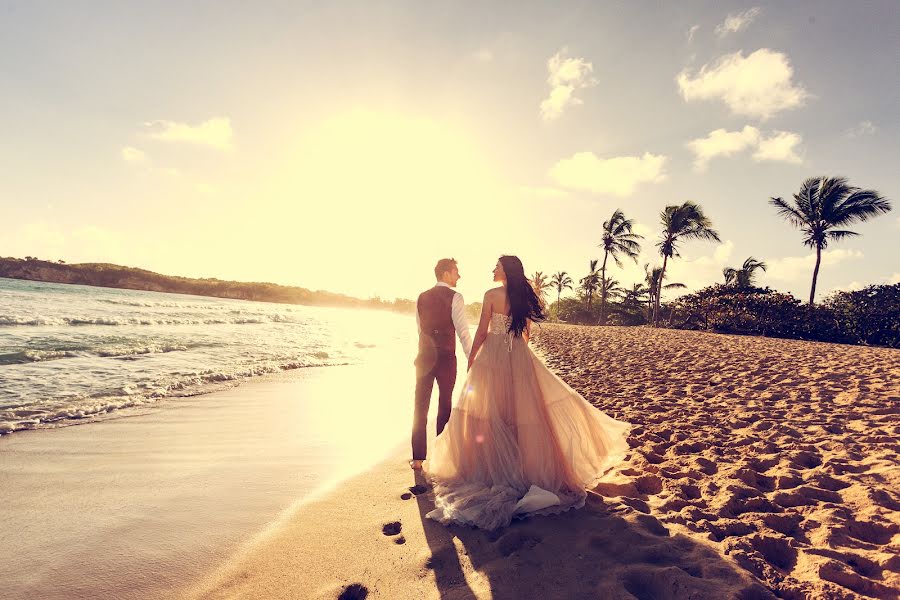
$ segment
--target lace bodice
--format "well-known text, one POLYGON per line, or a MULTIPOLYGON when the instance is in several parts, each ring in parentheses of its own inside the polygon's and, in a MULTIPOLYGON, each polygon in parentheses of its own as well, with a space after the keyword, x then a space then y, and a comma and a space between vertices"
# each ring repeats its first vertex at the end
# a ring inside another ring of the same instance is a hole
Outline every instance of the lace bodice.
POLYGON ((507 334, 511 323, 511 316, 500 313, 493 312, 491 318, 488 330, 490 334, 503 335, 507 334))

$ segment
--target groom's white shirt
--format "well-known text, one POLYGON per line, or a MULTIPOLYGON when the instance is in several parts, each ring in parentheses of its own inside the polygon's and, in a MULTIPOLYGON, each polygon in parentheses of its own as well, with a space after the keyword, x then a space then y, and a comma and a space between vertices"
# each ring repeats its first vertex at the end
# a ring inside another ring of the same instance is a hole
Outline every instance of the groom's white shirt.
MULTIPOLYGON (((457 334, 466 356, 468 358, 471 352, 472 342, 467 320, 465 313, 465 306, 463 297, 459 292, 455 292, 452 299, 451 312, 452 320, 457 334)), ((418 308, 416 312, 417 329, 421 332, 421 327, 419 321, 418 308)), ((435 287, 452 287, 443 282, 437 282, 435 287)))

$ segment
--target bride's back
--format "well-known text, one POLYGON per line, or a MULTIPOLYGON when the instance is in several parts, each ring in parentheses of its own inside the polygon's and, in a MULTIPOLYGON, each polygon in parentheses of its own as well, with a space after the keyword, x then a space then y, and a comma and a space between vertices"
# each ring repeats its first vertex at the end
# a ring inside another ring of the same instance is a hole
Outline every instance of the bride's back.
POLYGON ((492 312, 501 314, 507 316, 509 316, 511 312, 511 308, 505 286, 502 286, 489 290, 492 312))

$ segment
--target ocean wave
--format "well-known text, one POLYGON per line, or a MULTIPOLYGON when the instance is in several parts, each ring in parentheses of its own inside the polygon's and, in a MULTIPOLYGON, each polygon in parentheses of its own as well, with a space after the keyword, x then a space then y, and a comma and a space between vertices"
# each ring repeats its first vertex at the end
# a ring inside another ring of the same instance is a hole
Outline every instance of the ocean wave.
POLYGON ((0 315, 0 326, 42 326, 63 324, 63 321, 57 319, 44 317, 16 316, 0 315))
POLYGON ((93 353, 101 357, 117 357, 141 355, 166 353, 188 350, 187 346, 179 344, 151 344, 132 346, 125 345, 117 346, 107 346, 96 349, 93 353))
POLYGON ((123 318, 109 317, 41 317, 0 315, 0 327, 33 326, 130 326, 205 325, 235 325, 281 323, 297 323, 302 322, 294 318, 276 313, 275 314, 228 318, 168 318, 134 317, 123 318))
POLYGON ((69 350, 27 350, 9 353, 0 354, 0 365, 22 364, 27 363, 48 361, 81 356, 82 354, 78 352, 69 350))
POLYGON ((108 397, 88 403, 84 402, 50 408, 38 415, 28 418, 16 419, 14 414, 0 414, 0 435, 12 433, 16 431, 35 429, 44 426, 50 426, 64 420, 80 420, 100 416, 117 410, 139 406, 153 401, 155 399, 142 396, 126 396, 122 397, 108 397))
POLYGON ((151 308, 173 308, 203 310, 212 310, 221 309, 221 306, 213 304, 201 304, 185 302, 169 301, 150 301, 128 300, 109 298, 100 298, 98 301, 109 304, 124 306, 151 308))
POLYGON ((146 355, 167 353, 188 350, 187 346, 180 344, 170 344, 163 343, 159 344, 117 345, 102 346, 95 348, 32 350, 31 349, 0 354, 0 365, 22 364, 72 358, 80 358, 93 356, 104 358, 123 358, 146 355))
POLYGON ((259 377, 295 369, 353 363, 371 359, 368 342, 387 343, 409 327, 394 316, 374 316, 365 336, 359 335, 359 313, 279 304, 173 296, 151 293, 35 284, 34 288, 0 282, 0 434, 20 429, 56 427, 109 417, 117 409, 153 403, 165 398, 203 394, 259 377))
POLYGON ((54 406, 34 406, 0 410, 0 436, 18 431, 59 425, 61 421, 97 418, 122 409, 144 406, 166 398, 191 396, 214 392, 222 387, 210 388, 211 384, 233 383, 254 377, 290 370, 320 366, 344 366, 346 362, 327 362, 311 360, 294 360, 280 363, 265 363, 229 371, 205 371, 148 389, 142 389, 134 385, 129 385, 94 396, 72 398, 54 406))

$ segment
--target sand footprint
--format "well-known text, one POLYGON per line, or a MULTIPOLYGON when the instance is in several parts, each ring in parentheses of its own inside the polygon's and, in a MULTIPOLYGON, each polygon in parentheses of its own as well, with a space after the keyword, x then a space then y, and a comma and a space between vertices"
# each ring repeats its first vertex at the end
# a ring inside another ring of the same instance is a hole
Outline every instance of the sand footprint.
POLYGON ((390 522, 383 525, 382 530, 383 535, 388 536, 393 536, 397 535, 401 532, 402 528, 402 524, 398 521, 393 521, 395 522, 390 522))
POLYGON ((337 600, 365 600, 368 595, 368 590, 363 584, 355 583, 345 587, 339 595, 337 600))
POLYGON ((522 549, 530 549, 542 541, 542 537, 538 536, 514 531, 501 536, 496 542, 496 546, 499 552, 504 556, 508 556, 522 549))

